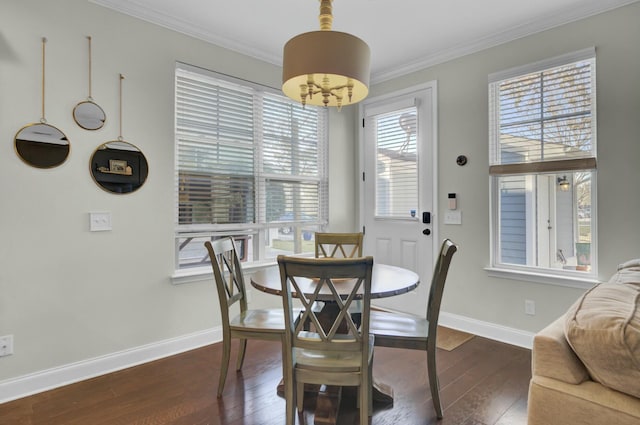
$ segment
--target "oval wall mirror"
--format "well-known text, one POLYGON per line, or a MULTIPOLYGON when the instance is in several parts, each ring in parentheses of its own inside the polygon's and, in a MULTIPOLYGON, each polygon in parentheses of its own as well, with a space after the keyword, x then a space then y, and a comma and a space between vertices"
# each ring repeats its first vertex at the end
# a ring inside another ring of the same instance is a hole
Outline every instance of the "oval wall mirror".
POLYGON ((103 109, 93 101, 92 94, 92 68, 91 45, 91 37, 87 35, 88 43, 88 78, 89 86, 88 97, 86 101, 79 102, 73 109, 73 117, 76 123, 82 128, 88 130, 98 130, 104 126, 106 119, 106 115, 103 109))
POLYGON ((65 134, 57 128, 51 125, 43 123, 34 123, 26 126, 19 130, 16 135, 14 141, 15 148, 19 157, 29 165, 39 168, 50 168, 55 167, 63 163, 69 155, 70 149, 70 144, 65 134))
POLYGON ((119 80, 120 114, 120 134, 117 140, 110 141, 98 146, 92 156, 90 163, 90 172, 95 182, 107 192, 121 194, 135 192, 145 183, 148 175, 148 164, 146 158, 139 148, 123 139, 122 134, 122 83, 124 76, 120 73, 119 80))
POLYGON ((91 100, 87 100, 79 103, 74 108, 73 113, 73 117, 76 123, 82 128, 88 130, 97 130, 103 127, 106 119, 106 116, 101 107, 91 100))
POLYGON ((134 192, 144 184, 148 175, 148 163, 143 153, 133 144, 120 140, 116 140, 107 142, 99 146, 94 152, 91 158, 90 167, 91 173, 94 180, 101 188, 110 193, 129 193, 134 192))
POLYGON ((40 123, 35 123, 29 124, 21 128, 16 134, 14 138, 14 145, 17 155, 26 163, 34 167, 41 168, 50 168, 55 167, 63 163, 69 155, 70 149, 70 143, 65 134, 56 127, 47 123, 45 117, 45 52, 46 38, 42 37, 42 115, 40 123))

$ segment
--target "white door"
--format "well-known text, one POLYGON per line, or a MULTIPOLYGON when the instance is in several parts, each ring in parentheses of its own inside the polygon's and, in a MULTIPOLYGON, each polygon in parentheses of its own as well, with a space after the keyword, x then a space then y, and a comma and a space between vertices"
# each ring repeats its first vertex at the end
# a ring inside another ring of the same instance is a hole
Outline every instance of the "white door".
POLYGON ((361 222, 365 233, 364 242, 364 255, 374 255, 374 262, 394 265, 410 269, 419 274, 421 282, 417 289, 407 294, 376 300, 374 304, 390 309, 424 315, 433 267, 434 249, 438 237, 433 233, 437 228, 434 218, 436 192, 434 188, 436 132, 436 83, 432 82, 396 95, 371 99, 363 103, 361 111, 364 120, 360 139, 361 143, 363 178, 361 189, 361 222))

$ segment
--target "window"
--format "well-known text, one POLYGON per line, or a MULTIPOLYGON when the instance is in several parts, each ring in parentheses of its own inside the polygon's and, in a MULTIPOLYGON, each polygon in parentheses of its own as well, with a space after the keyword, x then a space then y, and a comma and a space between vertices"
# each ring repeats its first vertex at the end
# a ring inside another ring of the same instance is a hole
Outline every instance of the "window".
POLYGON ((596 217, 595 213, 596 141, 595 49, 587 49, 582 51, 493 75, 489 79, 489 126, 491 198, 492 268, 534 272, 560 276, 591 277, 596 276, 596 217))
POLYGON ((417 106, 407 108, 372 116, 370 119, 373 123, 375 135, 376 151, 376 181, 375 216, 379 218, 402 218, 415 217, 418 206, 418 166, 417 143, 417 106))
POLYGON ((327 150, 326 111, 322 108, 299 105, 272 89, 178 63, 176 70, 176 269, 207 265, 209 260, 203 242, 231 234, 235 237, 242 261, 255 262, 272 260, 279 254, 314 253, 314 231, 323 229, 327 222, 328 184, 326 162, 327 150))

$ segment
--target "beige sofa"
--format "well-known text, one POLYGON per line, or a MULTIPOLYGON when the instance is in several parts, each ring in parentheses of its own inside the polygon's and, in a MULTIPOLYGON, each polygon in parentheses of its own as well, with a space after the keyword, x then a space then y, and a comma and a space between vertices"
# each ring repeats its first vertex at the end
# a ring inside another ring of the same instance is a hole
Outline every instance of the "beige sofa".
POLYGON ((528 425, 585 424, 640 425, 640 259, 630 261, 619 266, 618 271, 610 280, 591 289, 573 305, 565 315, 555 321, 537 334, 534 339, 532 355, 532 378, 530 383, 528 405, 528 425))

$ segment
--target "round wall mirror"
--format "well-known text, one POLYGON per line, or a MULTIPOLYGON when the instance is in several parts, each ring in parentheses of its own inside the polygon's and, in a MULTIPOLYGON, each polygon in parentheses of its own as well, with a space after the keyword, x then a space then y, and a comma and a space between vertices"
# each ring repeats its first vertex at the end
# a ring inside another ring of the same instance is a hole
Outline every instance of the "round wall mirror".
POLYGON ((65 134, 57 128, 49 124, 41 123, 34 123, 21 128, 16 134, 14 141, 15 149, 18 155, 25 163, 38 168, 50 168, 55 167, 63 163, 68 157, 70 150, 70 144, 65 134))
POLYGON ((76 123, 82 128, 88 130, 97 130, 103 127, 106 119, 106 115, 102 108, 94 102, 89 100, 78 103, 73 110, 73 117, 76 123))
POLYGON ((90 171, 95 182, 105 191, 118 194, 134 192, 144 184, 148 175, 148 163, 143 153, 134 144, 119 140, 104 143, 97 148, 91 157, 90 166, 90 171))

